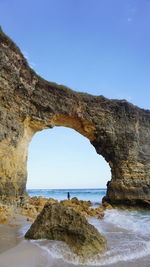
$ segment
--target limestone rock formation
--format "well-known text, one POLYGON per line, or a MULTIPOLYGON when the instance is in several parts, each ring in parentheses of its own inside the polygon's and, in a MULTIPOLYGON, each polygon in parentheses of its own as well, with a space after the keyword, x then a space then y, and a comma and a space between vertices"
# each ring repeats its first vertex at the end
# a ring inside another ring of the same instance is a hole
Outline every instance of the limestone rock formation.
POLYGON ((28 203, 33 206, 34 206, 37 212, 41 212, 43 208, 47 201, 48 202, 52 204, 59 202, 55 199, 51 198, 47 198, 39 196, 33 196, 35 197, 31 197, 28 199, 28 203))
POLYGON ((10 220, 11 220, 14 213, 14 209, 13 206, 3 205, 5 204, 0 204, 0 224, 8 224, 10 220))
MULTIPOLYGON (((111 204, 104 205, 100 205, 100 206, 96 208, 92 208, 91 205, 93 204, 89 201, 78 200, 77 198, 73 198, 72 200, 63 200, 59 202, 64 205, 65 207, 69 207, 80 213, 82 215, 86 217, 91 217, 96 216, 101 219, 104 217, 104 210, 112 208, 110 205, 111 204)), ((46 198, 39 196, 35 196, 33 197, 28 197, 24 203, 18 203, 17 213, 19 214, 33 218, 36 218, 38 213, 41 212, 47 202, 51 204, 59 203, 58 202, 56 199, 50 198, 46 198)), ((105 204, 107 202, 103 203, 105 204)))
POLYGON ((119 205, 137 205, 150 206, 150 111, 139 108, 124 100, 111 100, 101 96, 93 96, 88 94, 76 92, 64 86, 54 83, 46 81, 37 75, 30 67, 17 46, 0 30, 0 197, 6 196, 7 200, 25 195, 27 175, 26 166, 29 142, 34 134, 39 131, 57 126, 64 126, 72 128, 89 139, 91 143, 95 148, 98 154, 102 155, 109 164, 111 169, 112 178, 108 186, 105 201, 119 205))
POLYGON ((67 207, 71 207, 73 209, 86 217, 92 217, 96 216, 103 218, 104 216, 104 211, 106 208, 105 206, 101 205, 100 206, 96 208, 92 208, 92 203, 89 201, 87 201, 79 200, 75 197, 70 200, 62 200, 60 203, 67 207))
POLYGON ((63 241, 69 245, 73 252, 80 256, 87 257, 95 254, 104 252, 106 249, 106 239, 99 233, 95 227, 88 223, 84 216, 69 207, 65 207, 64 205, 59 203, 53 204, 47 203, 44 207, 42 211, 39 215, 26 234, 24 238, 31 239, 45 239, 63 241))
POLYGON ((48 202, 52 204, 57 203, 58 201, 52 198, 45 198, 41 196, 36 196, 32 197, 29 197, 25 199, 27 200, 23 202, 25 203, 21 203, 21 206, 18 202, 18 206, 17 213, 19 214, 33 218, 36 218, 39 212, 41 212, 45 204, 48 202))

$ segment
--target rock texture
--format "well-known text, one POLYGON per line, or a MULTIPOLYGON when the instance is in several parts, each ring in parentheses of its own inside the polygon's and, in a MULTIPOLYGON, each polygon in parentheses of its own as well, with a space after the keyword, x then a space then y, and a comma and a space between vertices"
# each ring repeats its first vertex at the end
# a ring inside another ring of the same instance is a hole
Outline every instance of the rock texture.
POLYGON ((13 206, 3 205, 5 204, 0 204, 0 224, 7 224, 14 218, 12 218, 14 214, 14 208, 13 206))
MULTIPOLYGON (((74 198, 70 200, 64 200, 59 202, 65 206, 65 207, 69 207, 80 213, 82 215, 86 217, 93 217, 97 216, 100 220, 101 219, 104 217, 104 211, 107 209, 111 209, 113 208, 110 204, 106 203, 106 202, 101 205, 97 206, 97 208, 92 208, 92 203, 89 201, 78 200, 75 196, 74 198)), ((52 198, 46 198, 38 196, 39 197, 28 197, 24 203, 18 203, 18 210, 17 208, 18 214, 19 214, 27 216, 34 218, 36 218, 38 213, 41 212, 47 202, 51 204, 59 203, 58 202, 58 201, 52 198)))
POLYGON ((24 195, 26 191, 26 182, 27 176, 26 165, 29 143, 33 135, 38 131, 56 126, 64 126, 72 128, 87 137, 98 153, 104 157, 111 167, 112 177, 107 189, 106 201, 115 204, 138 205, 149 206, 150 200, 150 111, 141 109, 131 104, 124 100, 111 100, 101 96, 94 96, 82 93, 78 93, 64 86, 49 82, 41 78, 31 69, 18 48, 1 30, 0 33, 0 196, 7 196, 7 199, 24 195))
MULTIPOLYGON (((101 205, 98 205, 97 208, 92 208, 92 203, 89 201, 87 201, 79 200, 75 197, 70 200, 63 200, 59 202, 66 207, 69 207, 76 211, 87 218, 90 217, 95 217, 95 216, 100 219, 103 219, 104 215, 105 215, 104 212, 106 209, 113 209, 113 208, 109 203, 105 202, 101 205)), ((18 214, 19 214, 30 217, 35 218, 37 217, 37 214, 41 212, 47 202, 48 203, 53 204, 58 203, 58 201, 52 198, 46 198, 38 196, 39 197, 29 197, 23 202, 25 203, 17 203, 17 210, 18 214)), ((14 207, 14 205, 11 206, 14 207)), ((3 205, 6 206, 8 205, 3 205)))
POLYGON ((106 249, 106 239, 99 233, 95 227, 88 223, 84 216, 72 209, 73 208, 66 207, 62 204, 58 203, 54 204, 47 203, 44 207, 42 211, 31 226, 31 227, 26 234, 24 238, 31 239, 45 239, 63 241, 69 245, 73 252, 80 256, 87 257, 91 256, 91 255, 104 252, 106 249))

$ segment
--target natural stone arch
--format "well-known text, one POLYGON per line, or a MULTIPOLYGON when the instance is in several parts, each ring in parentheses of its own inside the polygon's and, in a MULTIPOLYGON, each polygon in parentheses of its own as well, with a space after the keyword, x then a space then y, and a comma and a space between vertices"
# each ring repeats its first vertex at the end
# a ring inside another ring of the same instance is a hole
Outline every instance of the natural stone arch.
POLYGON ((72 128, 88 138, 98 153, 102 155, 110 165, 112 173, 112 178, 109 184, 106 197, 108 201, 115 204, 148 205, 150 200, 150 111, 141 109, 131 104, 124 100, 109 100, 102 96, 94 96, 73 91, 67 87, 48 82, 37 75, 28 65, 17 46, 1 31, 0 36, 0 115, 1 121, 0 142, 0 196, 7 196, 7 199, 24 195, 26 191, 26 180, 27 178, 26 165, 28 149, 28 145, 33 135, 38 131, 56 126, 64 126, 72 128))

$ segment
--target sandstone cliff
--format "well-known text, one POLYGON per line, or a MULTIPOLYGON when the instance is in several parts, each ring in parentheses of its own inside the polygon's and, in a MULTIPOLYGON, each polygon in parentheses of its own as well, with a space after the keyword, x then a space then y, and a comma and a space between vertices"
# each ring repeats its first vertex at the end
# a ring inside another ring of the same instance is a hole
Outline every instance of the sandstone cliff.
POLYGON ((112 179, 108 186, 107 195, 107 201, 117 204, 140 205, 149 205, 150 201, 150 111, 141 109, 124 100, 111 100, 101 96, 94 96, 82 93, 78 93, 64 86, 46 81, 40 77, 29 67, 27 62, 14 42, 0 30, 0 195, 9 198, 25 195, 26 189, 26 182, 27 176, 26 165, 29 143, 33 135, 38 131, 56 126, 64 126, 72 128, 88 138, 98 153, 102 155, 110 165, 112 174, 112 179))

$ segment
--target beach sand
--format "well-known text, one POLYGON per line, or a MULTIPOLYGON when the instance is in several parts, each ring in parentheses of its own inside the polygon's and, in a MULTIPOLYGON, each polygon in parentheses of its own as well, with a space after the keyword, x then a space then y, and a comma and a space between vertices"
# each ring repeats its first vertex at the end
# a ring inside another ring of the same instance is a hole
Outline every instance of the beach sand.
POLYGON ((27 221, 27 217, 19 215, 15 215, 16 219, 12 221, 10 225, 4 225, 0 224, 0 267, 76 267, 91 267, 95 266, 116 267, 150 267, 150 257, 148 254, 147 256, 135 259, 134 260, 128 259, 121 261, 120 262, 119 258, 117 262, 112 262, 109 264, 95 264, 97 265, 89 264, 85 265, 85 264, 70 263, 62 259, 64 258, 55 257, 48 251, 39 246, 38 247, 36 242, 30 241, 24 239, 23 234, 29 227, 32 223, 27 221), (22 231, 23 227, 25 229, 22 231))
POLYGON ((17 234, 18 226, 1 225, 0 223, 0 253, 1 253, 17 245, 19 241, 18 237, 17 239, 17 234))
POLYGON ((43 251, 29 241, 24 240, 23 235, 19 230, 23 227, 24 227, 28 228, 31 224, 31 222, 27 222, 27 217, 16 214, 14 219, 12 220, 10 224, 6 225, 4 224, 0 224, 0 267, 32 267, 43 266, 44 262, 41 262, 41 254, 43 254, 43 251))
POLYGON ((0 255, 0 266, 3 267, 34 267, 41 266, 42 263, 40 257, 41 259, 42 250, 39 248, 33 245, 29 242, 21 242, 16 246, 6 251, 1 254, 0 255))
POLYGON ((18 244, 22 239, 21 235, 20 237, 19 234, 19 230, 22 226, 27 224, 27 217, 19 215, 20 214, 15 214, 15 215, 9 224, 0 224, 0 253, 1 253, 11 248, 12 248, 18 244))

